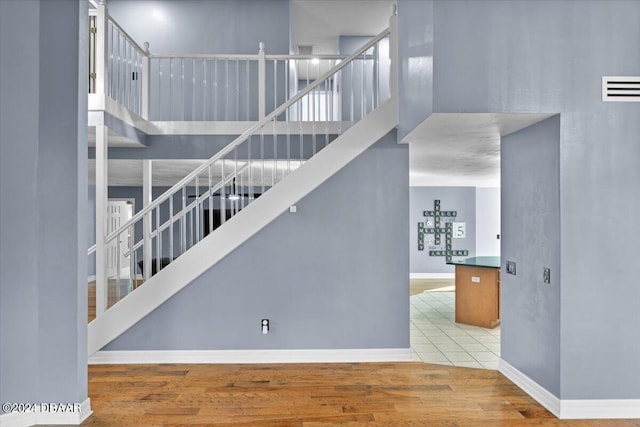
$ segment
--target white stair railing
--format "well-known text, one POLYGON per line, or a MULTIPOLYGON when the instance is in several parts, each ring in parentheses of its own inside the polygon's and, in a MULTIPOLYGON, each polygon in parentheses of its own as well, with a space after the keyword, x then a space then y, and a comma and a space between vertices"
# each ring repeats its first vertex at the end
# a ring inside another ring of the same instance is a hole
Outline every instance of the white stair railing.
MULTIPOLYGON (((152 254, 152 275, 157 273, 225 222, 331 142, 337 135, 330 125, 335 116, 334 108, 339 108, 343 115, 347 112, 351 123, 358 121, 390 97, 389 82, 391 64, 388 53, 390 32, 387 28, 357 51, 314 80, 310 79, 305 87, 168 190, 115 231, 106 236, 105 245, 117 240, 116 251, 125 246, 129 250, 125 255, 129 260, 129 275, 123 278, 118 271, 115 277, 98 282, 116 289, 108 293, 114 296, 111 302, 115 303, 142 283, 135 270, 143 271, 144 252, 152 254)), ((295 58, 273 58, 273 65, 280 61, 292 65, 295 58)), ((108 307, 97 307, 97 312, 101 313, 108 307)))

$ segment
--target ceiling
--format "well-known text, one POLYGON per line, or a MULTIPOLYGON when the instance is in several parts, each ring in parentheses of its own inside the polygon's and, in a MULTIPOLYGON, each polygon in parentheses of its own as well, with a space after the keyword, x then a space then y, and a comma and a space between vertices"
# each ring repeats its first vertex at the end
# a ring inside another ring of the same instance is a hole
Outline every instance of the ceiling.
POLYGON ((338 54, 338 39, 339 35, 362 36, 372 36, 376 35, 388 27, 394 1, 386 0, 292 0, 291 6, 292 38, 293 46, 302 45, 314 45, 313 54, 338 54))
POLYGON ((500 138, 522 129, 552 116, 552 114, 451 114, 437 113, 432 115, 407 136, 403 141, 409 143, 410 161, 410 186, 457 186, 500 187, 500 138))
MULTIPOLYGON (((108 143, 109 147, 116 148, 144 148, 144 145, 131 139, 121 135, 110 127, 108 136, 109 138, 108 143)), ((96 126, 88 126, 88 147, 96 147, 96 126)))

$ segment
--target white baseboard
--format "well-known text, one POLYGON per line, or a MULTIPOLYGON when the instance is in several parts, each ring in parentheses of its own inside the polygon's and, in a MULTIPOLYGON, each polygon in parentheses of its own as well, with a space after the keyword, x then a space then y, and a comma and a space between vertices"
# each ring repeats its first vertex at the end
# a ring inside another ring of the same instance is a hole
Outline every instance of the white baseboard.
POLYGON ((4 427, 26 427, 36 425, 79 425, 91 415, 92 411, 90 405, 90 400, 88 397, 84 402, 80 403, 80 411, 64 412, 57 412, 40 410, 36 412, 17 412, 7 413, 0 415, 0 424, 4 427))
POLYGON ((12 412, 0 415, 0 425, 4 427, 22 427, 31 426, 37 424, 36 419, 36 414, 31 412, 24 413, 18 412, 12 412))
POLYGON ((582 399, 578 400, 560 399, 541 386, 504 360, 499 359, 499 371, 510 380, 560 419, 631 419, 640 418, 640 399, 582 399))
POLYGON ((569 400, 562 399, 561 402, 561 419, 640 419, 640 399, 601 399, 569 400))
POLYGON ((410 273, 410 279, 455 279, 455 273, 410 273))
POLYGON ((560 399, 544 388, 513 366, 501 358, 499 359, 498 370, 501 373, 511 381, 557 417, 560 417, 560 399))
POLYGON ((118 364, 189 363, 245 364, 266 363, 344 363, 367 362, 398 362, 411 361, 411 348, 376 348, 374 349, 345 349, 311 350, 302 349, 290 350, 198 350, 176 351, 99 351, 89 358, 89 364, 118 364))

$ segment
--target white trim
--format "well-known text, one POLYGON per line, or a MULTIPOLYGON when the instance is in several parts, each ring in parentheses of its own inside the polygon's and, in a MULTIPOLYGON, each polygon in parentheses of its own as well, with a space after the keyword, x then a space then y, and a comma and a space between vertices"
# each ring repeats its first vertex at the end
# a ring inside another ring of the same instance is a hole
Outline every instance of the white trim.
POLYGON ((455 273, 410 273, 410 279, 455 279, 455 273))
POLYGON ((560 419, 640 419, 640 399, 582 399, 578 400, 560 399, 504 360, 500 359, 498 369, 501 373, 560 419))
POLYGON ((25 413, 15 412, 9 413, 3 413, 0 417, 0 425, 4 427, 20 427, 31 426, 36 424, 36 414, 32 412, 25 413))
POLYGON ((499 358, 498 371, 501 373, 511 381, 557 417, 560 417, 560 399, 520 371, 504 360, 505 359, 499 358))
POLYGON ((156 274, 130 294, 88 324, 88 355, 91 356, 154 310, 266 226, 341 169, 398 125, 394 118, 397 105, 396 98, 391 98, 354 125, 347 131, 264 194, 239 212, 226 222, 224 227, 219 227, 189 250, 163 269, 162 274, 156 274))
POLYGON ((640 419, 640 399, 602 399, 567 400, 563 399, 561 401, 561 419, 640 419))
POLYGON ((180 363, 184 364, 195 363, 227 363, 240 364, 271 363, 345 363, 368 362, 406 362, 411 361, 411 348, 374 348, 372 349, 304 349, 282 350, 196 350, 174 351, 99 351, 89 358, 89 365, 102 364, 137 364, 180 363))
POLYGON ((79 425, 92 414, 89 397, 84 402, 80 403, 80 412, 59 413, 51 412, 30 412, 22 413, 18 412, 8 413, 0 415, 0 424, 4 427, 24 427, 43 424, 50 425, 79 425))

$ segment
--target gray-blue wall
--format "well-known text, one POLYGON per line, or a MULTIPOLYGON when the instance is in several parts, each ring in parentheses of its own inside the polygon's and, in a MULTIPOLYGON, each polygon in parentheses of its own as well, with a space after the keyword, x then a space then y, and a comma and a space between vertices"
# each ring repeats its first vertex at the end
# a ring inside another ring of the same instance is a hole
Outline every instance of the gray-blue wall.
POLYGON ((87 3, 79 0, 16 1, 4 0, 0 2, 0 94, 0 252, 0 402, 83 402, 87 397, 87 355, 86 228, 87 172, 86 77, 87 3))
POLYGON ((399 2, 398 15, 398 55, 399 59, 398 78, 399 116, 399 138, 402 139, 433 112, 433 42, 433 30, 434 26, 433 15, 433 0, 403 0, 399 2))
MULTIPOLYGON (((604 103, 601 99, 601 75, 639 75, 640 50, 632 48, 640 44, 640 2, 635 0, 579 1, 568 0, 546 1, 524 0, 512 2, 501 1, 449 0, 434 2, 433 18, 424 13, 421 24, 425 32, 434 21, 434 112, 560 112, 560 256, 562 268, 560 275, 561 339, 547 357, 547 363, 553 365, 560 354, 560 390, 554 389, 562 399, 620 399, 640 397, 640 338, 638 334, 640 290, 634 264, 624 261, 637 251, 637 237, 640 233, 640 222, 628 220, 640 216, 640 199, 637 188, 640 181, 640 105, 631 103, 604 103)), ((534 380, 545 381, 546 368, 536 367, 528 372, 534 380)), ((526 310, 536 312, 543 302, 535 299, 525 303, 526 310)), ((506 360, 516 366, 528 363, 512 353, 506 360)), ((504 294, 503 307, 515 303, 516 295, 504 294)), ((520 260, 520 268, 533 268, 533 260, 520 260)), ((528 205, 535 204, 536 191, 522 196, 528 198, 528 205)), ((503 180, 519 180, 521 175, 503 175, 503 180)), ((515 236, 504 233, 505 247, 515 236)), ((513 338, 504 334, 505 343, 513 338)), ((524 320, 527 311, 519 314, 524 320)))
MULTIPOLYGON (((468 250, 470 255, 461 257, 453 257, 453 261, 475 256, 476 238, 476 187, 410 187, 410 231, 409 235, 410 259, 410 273, 454 273, 455 266, 447 265, 445 257, 429 256, 430 247, 425 244, 424 251, 419 251, 417 242, 418 234, 418 222, 424 223, 426 219, 423 215, 423 210, 434 210, 434 200, 441 200, 441 211, 457 211, 458 215, 452 222, 466 222, 466 238, 452 239, 452 250, 468 250)), ((431 250, 444 250, 446 241, 442 235, 441 245, 436 246, 431 250)))
POLYGON ((169 1, 147 0, 108 0, 109 13, 141 46, 144 41, 150 42, 151 51, 155 53, 198 53, 221 54, 257 54, 259 41, 265 42, 268 54, 289 54, 290 21, 289 0, 191 0, 169 1))
POLYGON ((408 320, 409 274, 408 236, 409 232, 408 147, 396 144, 396 134, 392 132, 299 202, 297 214, 285 213, 198 279, 107 346, 107 350, 260 349, 405 348, 409 346, 408 320), (271 319, 271 332, 265 336, 259 331, 261 318, 271 319))
POLYGON ((555 395, 560 396, 560 294, 561 290, 560 257, 560 116, 555 116, 531 127, 503 138, 501 152, 502 192, 501 196, 502 240, 501 250, 503 266, 506 261, 516 261, 516 275, 501 273, 501 336, 501 357, 555 395), (552 284, 543 284, 543 268, 550 268, 552 284))

